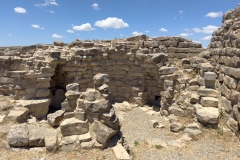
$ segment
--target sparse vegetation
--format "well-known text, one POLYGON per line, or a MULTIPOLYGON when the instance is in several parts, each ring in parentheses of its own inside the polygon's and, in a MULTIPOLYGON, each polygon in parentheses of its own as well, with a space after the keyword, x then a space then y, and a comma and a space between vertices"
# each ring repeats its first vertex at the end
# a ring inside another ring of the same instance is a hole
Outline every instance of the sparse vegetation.
POLYGON ((223 133, 223 128, 218 126, 217 129, 217 135, 221 135, 222 137, 223 133))
POLYGON ((156 150, 157 149, 161 149, 163 147, 160 145, 155 145, 156 150))
POLYGON ((135 146, 138 146, 139 144, 139 142, 135 140, 134 143, 135 146))
POLYGON ((198 74, 196 70, 192 70, 190 73, 190 74, 192 78, 196 78, 197 74, 198 74))
POLYGON ((220 113, 219 117, 220 119, 226 116, 226 113, 224 109, 223 108, 219 108, 219 115, 220 113))

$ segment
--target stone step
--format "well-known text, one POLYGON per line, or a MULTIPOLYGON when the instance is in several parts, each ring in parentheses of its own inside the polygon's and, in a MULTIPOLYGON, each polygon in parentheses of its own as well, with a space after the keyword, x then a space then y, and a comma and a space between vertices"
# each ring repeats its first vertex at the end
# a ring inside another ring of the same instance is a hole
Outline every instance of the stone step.
POLYGON ((202 106, 207 107, 216 107, 217 109, 218 105, 218 99, 213 97, 201 97, 200 104, 201 102, 202 106))
POLYGON ((218 91, 213 89, 202 87, 201 86, 198 90, 198 94, 202 97, 218 97, 219 93, 218 91))
POLYGON ((204 125, 209 125, 207 124, 216 125, 219 123, 219 116, 220 114, 218 108, 210 107, 203 107, 203 106, 199 104, 195 104, 197 105, 194 105, 195 115, 196 113, 197 120, 204 125))

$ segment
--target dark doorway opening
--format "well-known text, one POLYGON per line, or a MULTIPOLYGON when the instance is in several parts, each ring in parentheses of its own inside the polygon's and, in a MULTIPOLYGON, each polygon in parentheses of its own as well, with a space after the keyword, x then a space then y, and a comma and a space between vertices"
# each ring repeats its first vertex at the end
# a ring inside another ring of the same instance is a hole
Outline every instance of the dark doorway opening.
POLYGON ((66 74, 68 74, 63 71, 63 67, 61 65, 57 65, 53 76, 51 78, 50 84, 50 88, 51 102, 49 108, 49 113, 52 113, 56 111, 61 109, 61 103, 66 99, 65 95, 66 91, 66 74))

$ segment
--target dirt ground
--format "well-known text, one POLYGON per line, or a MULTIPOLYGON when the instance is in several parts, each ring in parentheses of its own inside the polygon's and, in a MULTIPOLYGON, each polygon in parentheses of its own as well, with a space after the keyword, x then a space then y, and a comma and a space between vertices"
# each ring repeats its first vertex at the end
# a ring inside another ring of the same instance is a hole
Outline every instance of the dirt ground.
MULTIPOLYGON (((144 108, 137 107, 135 108, 123 108, 117 111, 121 119, 122 128, 121 129, 124 137, 129 146, 129 153, 133 159, 140 160, 189 160, 236 160, 240 159, 240 154, 239 150, 240 146, 239 140, 224 124, 224 118, 221 123, 222 127, 221 130, 217 129, 213 129, 201 128, 202 134, 195 137, 189 137, 182 133, 172 133, 169 128, 169 123, 167 119, 163 117, 157 112, 152 111, 150 108, 144 108), (149 120, 156 120, 163 125, 163 128, 153 128, 149 120)), ((114 160, 116 158, 111 148, 103 150, 96 149, 92 150, 84 150, 73 152, 67 152, 59 151, 55 153, 46 153, 45 148, 33 148, 29 149, 17 148, 10 148, 7 143, 6 138, 7 134, 12 122, 5 122, 0 124, 0 160, 11 160, 15 159, 28 160, 65 160, 69 159, 74 160, 114 160)), ((6 115, 9 111, 8 110, 0 111, 0 115, 6 115)))

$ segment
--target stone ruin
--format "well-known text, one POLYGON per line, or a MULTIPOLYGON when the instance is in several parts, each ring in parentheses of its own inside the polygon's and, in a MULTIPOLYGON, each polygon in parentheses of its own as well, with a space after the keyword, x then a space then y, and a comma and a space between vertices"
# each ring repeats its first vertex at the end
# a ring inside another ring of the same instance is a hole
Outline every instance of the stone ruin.
MULTIPOLYGON (((59 147, 63 150, 76 150, 80 148, 105 148, 114 136, 118 136, 120 128, 118 119, 112 106, 113 103, 127 101, 141 106, 146 105, 152 106, 154 110, 160 111, 161 115, 168 116, 172 114, 178 116, 186 117, 190 111, 194 112, 197 122, 206 127, 217 128, 220 116, 225 112, 230 115, 227 124, 230 129, 238 135, 240 128, 240 31, 240 5, 234 10, 230 10, 224 14, 222 27, 213 33, 211 41, 207 49, 202 48, 202 45, 180 37, 164 37, 150 38, 144 35, 132 37, 126 39, 98 41, 82 41, 78 39, 70 44, 66 44, 56 40, 53 45, 38 45, 16 48, 0 48, 0 94, 12 98, 17 106, 9 114, 14 116, 20 112, 22 113, 14 118, 19 124, 14 125, 8 135, 9 146, 46 146, 48 151, 53 151, 59 147), (53 136, 37 135, 44 131, 51 132, 53 136), (48 119, 48 125, 39 123, 43 119, 48 119), (32 118, 27 120, 33 123, 25 123, 29 114, 32 118), (187 77, 181 76, 186 72, 191 75, 187 77), (190 97, 186 97, 186 92, 190 93, 190 97)), ((178 132, 184 128, 180 126, 178 131, 175 127, 172 131, 178 132)))
MULTIPOLYGON (((108 91, 108 74, 98 74, 94 76, 95 88, 91 89, 89 88, 84 92, 79 92, 79 84, 75 83, 67 85, 66 99, 69 102, 67 106, 64 104, 65 108, 63 110, 59 110, 53 113, 49 113, 47 116, 49 127, 45 124, 38 124, 36 121, 32 122, 12 125, 7 137, 9 145, 12 147, 46 147, 47 151, 51 152, 61 147, 61 150, 68 151, 72 151, 80 149, 100 148, 104 148, 108 145, 108 140, 118 133, 119 129, 119 122, 111 103, 111 97, 108 91), (57 135, 56 127, 60 127, 60 135, 57 135), (61 140, 59 144, 57 140, 58 136, 61 136, 61 140)), ((27 116, 28 109, 26 107, 21 113, 22 118, 27 116)))

